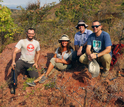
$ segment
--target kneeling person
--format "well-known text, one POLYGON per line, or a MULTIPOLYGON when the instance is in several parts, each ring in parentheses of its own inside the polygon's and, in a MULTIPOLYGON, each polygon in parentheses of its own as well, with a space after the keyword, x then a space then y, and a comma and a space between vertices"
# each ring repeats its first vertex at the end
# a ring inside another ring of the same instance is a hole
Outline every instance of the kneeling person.
MULTIPOLYGON (((38 41, 34 39, 35 34, 35 30, 33 28, 29 28, 26 34, 27 34, 27 38, 25 39, 21 39, 17 44, 15 47, 13 54, 12 63, 12 65, 11 65, 14 70, 15 68, 15 77, 14 76, 12 71, 11 74, 11 92, 12 94, 14 90, 13 87, 14 89, 13 84, 13 80, 14 82, 13 78, 15 78, 15 81, 17 86, 17 76, 21 69, 25 69, 26 70, 30 68, 31 67, 33 68, 34 65, 36 69, 37 67, 38 69, 38 61, 40 53, 40 45, 38 41), (16 55, 18 51, 20 51, 21 49, 21 55, 19 59, 18 59, 16 63, 15 62, 16 55)), ((36 70, 32 69, 27 71, 31 79, 32 78, 37 78, 38 76, 38 72, 36 70)))

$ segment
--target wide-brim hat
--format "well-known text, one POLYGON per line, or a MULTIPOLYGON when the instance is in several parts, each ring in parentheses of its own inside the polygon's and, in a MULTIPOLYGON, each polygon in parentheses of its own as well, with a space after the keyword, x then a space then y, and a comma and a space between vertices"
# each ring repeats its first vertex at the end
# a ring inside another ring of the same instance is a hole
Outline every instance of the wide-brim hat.
POLYGON ((58 41, 59 43, 63 40, 69 41, 70 42, 69 36, 65 34, 64 33, 58 41))
POLYGON ((88 71, 91 73, 92 77, 93 79, 93 77, 97 77, 99 75, 100 71, 100 67, 96 60, 94 59, 91 61, 90 62, 88 66, 88 71))
POLYGON ((78 22, 77 26, 74 26, 78 29, 79 29, 79 26, 83 25, 81 26, 85 26, 86 29, 88 26, 85 22, 81 20, 81 21, 78 22))

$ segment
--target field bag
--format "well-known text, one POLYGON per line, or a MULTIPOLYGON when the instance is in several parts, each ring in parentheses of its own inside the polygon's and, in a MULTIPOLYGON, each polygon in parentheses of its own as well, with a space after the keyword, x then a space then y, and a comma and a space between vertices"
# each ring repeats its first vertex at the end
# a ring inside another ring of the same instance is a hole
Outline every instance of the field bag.
POLYGON ((113 44, 112 47, 112 55, 111 66, 110 70, 111 70, 117 61, 117 58, 121 56, 123 54, 123 50, 122 49, 124 48, 124 44, 120 44, 122 43, 118 44, 113 44))

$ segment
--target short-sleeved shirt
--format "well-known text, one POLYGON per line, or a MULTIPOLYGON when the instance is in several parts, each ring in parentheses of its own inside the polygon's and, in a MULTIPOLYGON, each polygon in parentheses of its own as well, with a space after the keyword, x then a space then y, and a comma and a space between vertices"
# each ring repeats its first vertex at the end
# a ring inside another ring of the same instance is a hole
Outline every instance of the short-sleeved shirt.
POLYGON ((80 31, 75 34, 74 41, 74 45, 76 45, 80 46, 86 43, 89 36, 89 35, 93 33, 91 30, 89 30, 85 29, 85 32, 82 34, 80 31))
MULTIPOLYGON (((106 49, 106 47, 111 46, 112 46, 112 45, 111 41, 110 36, 107 32, 103 31, 102 31, 101 35, 97 37, 95 34, 96 33, 92 33, 89 37, 88 40, 87 45, 91 45, 93 50, 94 51, 92 52, 99 53, 106 49)), ((109 54, 112 56, 112 50, 109 54)))
POLYGON ((70 52, 68 54, 67 50, 63 52, 62 51, 62 55, 59 53, 58 54, 58 49, 60 48, 57 48, 55 52, 57 54, 57 58, 63 59, 61 58, 63 57, 64 60, 68 61, 69 60, 69 56, 72 54, 73 50, 74 49, 70 49, 70 52))
POLYGON ((35 52, 40 50, 40 46, 38 41, 33 39, 33 41, 29 41, 28 39, 21 39, 16 45, 15 47, 19 49, 21 49, 21 55, 19 59, 20 59, 31 64, 34 63, 35 52))

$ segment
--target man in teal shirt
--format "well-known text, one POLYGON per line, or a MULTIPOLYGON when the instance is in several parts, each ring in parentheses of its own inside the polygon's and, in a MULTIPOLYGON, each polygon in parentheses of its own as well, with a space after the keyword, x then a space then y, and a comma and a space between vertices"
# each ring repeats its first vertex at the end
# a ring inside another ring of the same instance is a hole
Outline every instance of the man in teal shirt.
POLYGON ((79 60, 81 63, 88 64, 89 61, 92 61, 92 59, 95 59, 99 62, 97 63, 101 63, 103 67, 103 72, 101 72, 101 77, 104 77, 108 76, 109 72, 110 66, 111 61, 112 53, 111 47, 112 45, 111 41, 110 36, 107 32, 101 30, 102 28, 102 26, 100 22, 96 20, 96 22, 95 20, 92 24, 92 26, 94 33, 92 33, 89 37, 87 41, 87 44, 86 53, 81 56, 80 56, 79 60))

